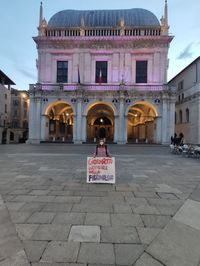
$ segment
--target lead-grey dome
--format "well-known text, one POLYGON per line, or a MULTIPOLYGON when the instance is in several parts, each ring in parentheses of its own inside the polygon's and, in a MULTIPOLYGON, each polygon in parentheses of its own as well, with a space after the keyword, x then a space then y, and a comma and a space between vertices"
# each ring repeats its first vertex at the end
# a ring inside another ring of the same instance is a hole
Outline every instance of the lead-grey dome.
POLYGON ((147 10, 138 8, 132 8, 134 9, 118 10, 64 10, 59 12, 52 16, 48 23, 47 27, 54 28, 75 28, 81 26, 81 20, 83 19, 86 27, 115 27, 119 26, 119 22, 122 18, 124 21, 126 26, 131 27, 139 27, 143 26, 156 27, 161 26, 156 16, 151 12, 147 10))

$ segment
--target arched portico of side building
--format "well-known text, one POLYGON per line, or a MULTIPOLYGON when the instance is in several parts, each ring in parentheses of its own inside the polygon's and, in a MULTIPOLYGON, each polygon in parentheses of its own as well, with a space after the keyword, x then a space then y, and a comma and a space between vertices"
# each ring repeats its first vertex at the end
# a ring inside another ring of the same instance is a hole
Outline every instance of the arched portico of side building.
POLYGON ((74 113, 73 108, 70 104, 65 101, 54 101, 44 106, 42 114, 41 123, 41 140, 44 141, 54 141, 71 142, 73 141, 74 123, 74 113))
POLYGON ((138 101, 133 104, 127 108, 126 114, 127 118, 127 141, 129 142, 142 143, 148 142, 149 143, 156 143, 158 142, 157 137, 157 128, 156 124, 157 124, 158 111, 156 107, 151 103, 147 101, 138 101))

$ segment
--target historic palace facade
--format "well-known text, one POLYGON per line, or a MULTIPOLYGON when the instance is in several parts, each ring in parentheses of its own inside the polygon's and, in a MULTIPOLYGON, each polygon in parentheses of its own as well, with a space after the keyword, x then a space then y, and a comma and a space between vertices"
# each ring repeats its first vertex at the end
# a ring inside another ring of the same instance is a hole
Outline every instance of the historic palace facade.
POLYGON ((30 97, 29 138, 28 143, 39 143, 45 141, 58 141, 79 143, 92 142, 99 138, 106 138, 107 141, 122 144, 128 142, 169 143, 170 137, 174 132, 175 92, 167 84, 168 53, 169 45, 173 37, 168 35, 167 1, 165 0, 164 14, 160 23, 155 15, 148 10, 135 8, 127 10, 85 10, 81 11, 71 10, 66 10, 56 13, 47 23, 43 16, 43 6, 40 7, 39 34, 33 38, 37 45, 38 53, 37 67, 38 71, 38 80, 36 84, 32 84, 29 91, 30 97))

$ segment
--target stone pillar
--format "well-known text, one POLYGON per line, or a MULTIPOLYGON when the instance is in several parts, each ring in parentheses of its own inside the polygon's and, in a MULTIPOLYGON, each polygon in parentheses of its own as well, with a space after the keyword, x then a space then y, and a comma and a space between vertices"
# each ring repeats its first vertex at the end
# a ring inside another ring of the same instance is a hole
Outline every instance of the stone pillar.
POLYGON ((73 142, 76 143, 77 135, 76 137, 77 132, 76 131, 77 119, 77 115, 74 115, 74 119, 73 128, 73 142))
POLYGON ((119 129, 118 140, 118 144, 122 144, 126 143, 124 137, 125 124, 124 121, 124 96, 122 91, 119 93, 121 94, 120 97, 119 115, 119 129))
POLYGON ((45 141, 49 140, 49 119, 47 115, 42 115, 41 120, 41 141, 45 141))
POLYGON ((41 132, 40 127, 41 126, 40 121, 40 116, 41 106, 40 97, 36 98, 37 97, 31 97, 30 99, 30 103, 29 120, 29 138, 27 142, 29 144, 36 144, 40 143, 40 136, 41 132))
POLYGON ((173 136, 174 136, 175 130, 175 103, 176 99, 175 96, 173 96, 170 98, 169 109, 169 118, 168 133, 169 137, 168 142, 170 142, 170 137, 173 136))
POLYGON ((82 141, 85 142, 86 142, 86 137, 87 123, 86 115, 82 115, 82 141))
POLYGON ((117 115, 115 115, 114 128, 114 142, 117 143, 119 138, 118 136, 119 130, 119 116, 117 115))
POLYGON ((161 144, 162 140, 161 142, 162 138, 162 117, 157 117, 156 120, 156 132, 155 141, 157 144, 161 144))
POLYGON ((125 116, 124 117, 124 133, 123 140, 124 138, 124 143, 127 143, 127 133, 128 123, 128 119, 127 115, 125 116))
POLYGON ((82 100, 81 98, 77 98, 77 109, 76 124, 76 143, 82 143, 82 100))
POLYGON ((162 111, 162 138, 161 142, 162 144, 166 144, 169 143, 170 136, 168 136, 168 122, 169 124, 168 115, 168 100, 166 96, 163 96, 162 111))

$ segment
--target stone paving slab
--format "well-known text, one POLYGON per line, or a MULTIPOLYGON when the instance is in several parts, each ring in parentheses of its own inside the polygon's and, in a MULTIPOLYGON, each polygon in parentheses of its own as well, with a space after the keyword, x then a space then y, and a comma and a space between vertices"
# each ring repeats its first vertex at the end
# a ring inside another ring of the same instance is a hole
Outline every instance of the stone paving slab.
POLYGON ((69 232, 70 230, 70 226, 63 225, 57 224, 42 224, 37 228, 31 237, 32 240, 36 240, 38 241, 40 240, 44 240, 51 241, 49 240, 60 241, 58 240, 63 241, 68 239, 69 232))
POLYGON ((115 261, 114 248, 112 244, 108 244, 100 243, 99 244, 93 243, 82 243, 81 246, 78 258, 78 262, 85 263, 89 263, 98 264, 100 263, 105 265, 114 264, 115 264, 115 261))
POLYGON ((147 252, 155 258, 156 258, 160 261, 165 265, 174 266, 197 266, 200 260, 200 245, 199 247, 200 239, 200 231, 192 228, 181 223, 172 220, 158 236, 147 249, 147 252))
POLYGON ((47 223, 51 223, 56 214, 55 213, 47 212, 37 212, 33 213, 30 217, 30 218, 25 222, 33 224, 34 223, 42 224, 42 223, 46 224, 47 223))
POLYGON ((40 262, 38 263, 32 263, 32 266, 87 266, 87 264, 84 264, 80 263, 82 264, 76 263, 52 263, 44 262, 40 262))
POLYGON ((53 241, 47 245, 47 247, 44 252, 41 259, 41 262, 76 262, 77 260, 78 253, 79 251, 80 243, 75 242, 53 241))
POLYGON ((164 228, 168 223, 171 219, 171 216, 154 215, 141 215, 141 218, 145 226, 145 227, 154 228, 164 228))
POLYGON ((85 213, 75 213, 71 212, 69 213, 57 213, 54 218, 52 222, 54 225, 54 223, 57 224, 63 224, 72 225, 76 225, 80 224, 78 225, 84 224, 85 216, 86 216, 85 213))
POLYGON ((73 204, 67 203, 47 203, 42 209, 42 211, 47 212, 70 212, 72 208, 73 204))
POLYGON ((108 227, 103 226, 101 229, 101 241, 104 243, 141 243, 140 241, 135 227, 113 226, 115 227, 107 226, 108 227))
POLYGON ((29 241, 23 241, 23 245, 25 249, 25 254, 26 252, 27 257, 30 262, 39 261, 46 247, 48 242, 46 241, 33 241, 27 240, 29 241))
POLYGON ((111 222, 112 226, 143 226, 143 223, 141 217, 137 214, 131 214, 127 213, 126 215, 119 213, 121 214, 111 214, 111 222))
POLYGON ((179 210, 176 214, 173 219, 186 225, 190 226, 195 229, 200 230, 200 202, 188 199, 179 210))
POLYGON ((21 208, 20 207, 19 212, 33 212, 42 210, 42 209, 45 205, 47 203, 32 202, 28 202, 30 203, 21 203, 23 204, 21 208))
POLYGON ((127 244, 116 244, 115 247, 116 261, 116 265, 133 265, 140 256, 144 251, 144 246, 140 245, 131 244, 133 245, 127 244))
POLYGON ((2 261, 0 261, 0 266, 20 266, 18 265, 23 266, 30 266, 30 264, 28 260, 27 261, 27 257, 24 250, 22 250, 13 255, 9 256, 9 257, 2 261))
POLYGON ((152 214, 153 216, 153 214, 157 215, 155 214, 159 215, 160 213, 156 207, 154 206, 141 205, 141 206, 136 207, 132 207, 133 212, 137 214, 152 214))
POLYGON ((12 266, 18 266, 16 265, 26 266, 30 265, 27 259, 27 257, 24 251, 23 246, 16 233, 15 228, 12 223, 10 218, 9 213, 3 200, 0 194, 0 265, 3 266, 11 265, 12 266))
POLYGON ((107 204, 97 203, 92 203, 93 202, 86 204, 87 203, 74 204, 74 205, 72 209, 72 212, 87 212, 102 213, 106 213, 113 212, 112 206, 108 206, 107 204))
POLYGON ((98 226, 85 226, 87 225, 81 226, 73 225, 71 228, 68 241, 79 242, 100 242, 100 227, 98 226))
POLYGON ((30 240, 30 239, 35 231, 36 231, 39 226, 39 224, 16 224, 15 227, 19 237, 22 240, 30 240))
POLYGON ((114 213, 133 213, 133 212, 129 204, 113 204, 114 213))
POLYGON ((135 266, 164 266, 164 264, 162 264, 158 261, 156 260, 148 254, 147 253, 143 253, 142 255, 137 261, 134 265, 135 266))
POLYGON ((146 244, 150 244, 156 237, 161 231, 161 229, 153 228, 138 227, 136 228, 139 236, 139 238, 141 241, 141 243, 146 244))
POLYGON ((164 184, 157 184, 157 188, 155 188, 157 192, 164 193, 171 193, 178 194, 182 194, 182 193, 179 189, 168 186, 170 185, 164 184))
POLYGON ((86 214, 85 223, 87 225, 97 225, 106 226, 110 226, 111 224, 110 214, 108 213, 88 213, 86 214))
POLYGON ((25 212, 21 211, 10 211, 9 213, 12 221, 14 224, 21 223, 25 223, 28 218, 32 215, 32 212, 24 211, 25 212))

